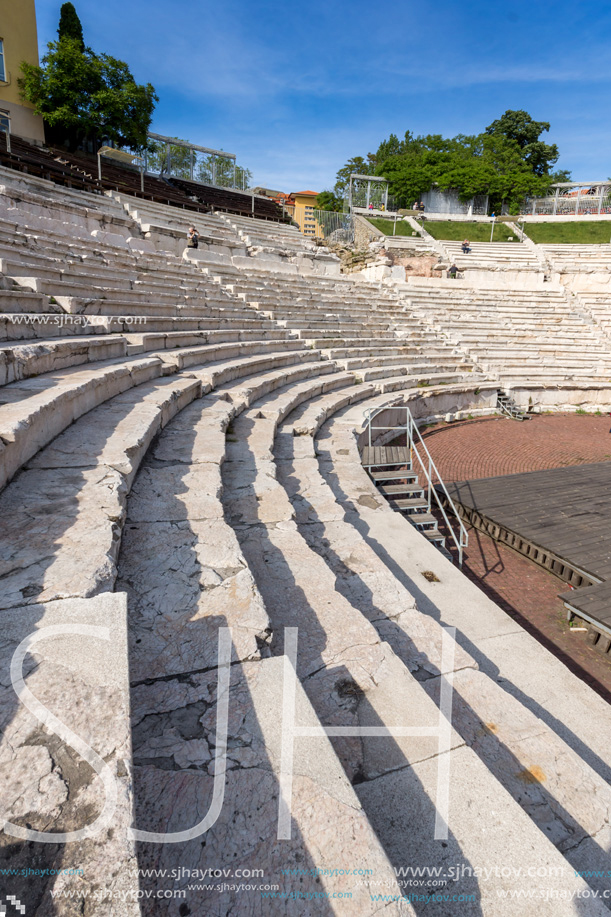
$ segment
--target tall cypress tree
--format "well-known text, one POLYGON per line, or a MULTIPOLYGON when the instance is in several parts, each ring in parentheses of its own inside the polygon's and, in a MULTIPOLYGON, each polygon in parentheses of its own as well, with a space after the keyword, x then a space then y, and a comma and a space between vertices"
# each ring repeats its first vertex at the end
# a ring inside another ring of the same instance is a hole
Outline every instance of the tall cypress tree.
POLYGON ((82 26, 74 5, 70 2, 65 2, 61 7, 58 31, 59 41, 63 38, 69 38, 78 41, 81 51, 85 51, 82 26))

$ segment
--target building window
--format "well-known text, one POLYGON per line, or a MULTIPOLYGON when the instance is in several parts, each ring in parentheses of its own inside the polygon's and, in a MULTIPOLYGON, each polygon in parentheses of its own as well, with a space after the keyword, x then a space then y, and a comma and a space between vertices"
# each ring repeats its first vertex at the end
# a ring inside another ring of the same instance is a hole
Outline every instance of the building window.
POLYGON ((6 72, 4 54, 4 44, 3 39, 0 39, 0 82, 6 82, 6 72))
POLYGON ((0 110, 0 134, 4 135, 6 131, 10 132, 10 119, 9 112, 4 110, 0 110))

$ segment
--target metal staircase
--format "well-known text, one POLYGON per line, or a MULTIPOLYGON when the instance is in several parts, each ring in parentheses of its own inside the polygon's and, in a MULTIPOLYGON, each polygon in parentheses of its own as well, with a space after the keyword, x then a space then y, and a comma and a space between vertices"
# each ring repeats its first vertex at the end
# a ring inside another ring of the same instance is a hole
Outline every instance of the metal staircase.
POLYGON ((446 547, 446 535, 439 531, 438 520, 432 512, 433 500, 446 525, 449 537, 453 540, 458 552, 458 565, 462 566, 463 552, 468 543, 468 534, 422 438, 407 406, 385 406, 375 409, 368 409, 365 414, 368 445, 362 449, 361 462, 381 494, 394 510, 404 513, 411 524, 449 559, 454 559, 446 547), (380 433, 383 440, 384 434, 393 431, 406 434, 406 446, 374 446, 375 437, 373 431, 380 433), (390 411, 405 415, 405 421, 397 425, 376 425, 372 422, 381 412, 390 411), (454 527, 450 522, 448 512, 455 517, 454 527), (424 476, 425 484, 420 484, 418 475, 424 476), (433 476, 438 480, 433 485, 433 476), (419 471, 414 470, 419 464, 419 471))
POLYGON ((523 411, 519 407, 508 394, 501 389, 497 394, 497 406, 504 414, 512 419, 519 421, 522 421, 530 419, 528 413, 523 411))

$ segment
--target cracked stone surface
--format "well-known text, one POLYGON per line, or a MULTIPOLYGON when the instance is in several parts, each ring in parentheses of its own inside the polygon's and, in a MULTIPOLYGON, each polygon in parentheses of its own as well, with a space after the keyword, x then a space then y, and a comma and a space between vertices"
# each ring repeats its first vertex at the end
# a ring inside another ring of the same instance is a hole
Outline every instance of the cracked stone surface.
POLYGON ((75 469, 43 469, 23 472, 13 484, 0 495, 0 513, 5 520, 0 535, 0 607, 5 608, 71 596, 89 596, 112 587, 116 573, 115 565, 120 541, 120 528, 125 510, 126 485, 122 476, 113 469, 101 465, 95 468, 75 469))
POLYGON ((135 681, 210 667, 216 664, 218 627, 232 626, 235 658, 246 659, 259 654, 259 643, 268 640, 269 624, 267 614, 233 532, 221 519, 127 524, 124 534, 117 588, 125 590, 129 598, 131 680, 135 681))
MULTIPOLYGON (((433 804, 437 782, 438 758, 422 762, 409 769, 357 786, 357 794, 368 812, 373 827, 384 844, 392 861, 448 870, 453 866, 454 872, 445 886, 436 886, 434 891, 455 895, 474 895, 476 900, 459 904, 461 915, 490 915, 494 917, 529 917, 533 912, 532 902, 500 897, 499 892, 512 890, 533 891, 548 887, 564 893, 565 898, 547 899, 537 896, 536 913, 545 917, 570 916, 576 913, 571 895, 587 892, 588 886, 584 880, 574 876, 561 853, 548 843, 542 843, 542 834, 525 812, 518 808, 507 795, 499 792, 499 784, 486 768, 479 765, 472 749, 464 748, 452 751, 451 774, 461 777, 450 781, 450 832, 447 841, 434 840, 435 810, 433 804), (528 869, 548 876, 550 867, 558 869, 555 878, 528 878, 528 869), (482 871, 478 876, 471 873, 477 867, 482 871), (413 831, 414 824, 421 826, 422 830, 413 831), (513 826, 511 832, 506 831, 509 823, 513 826), (492 870, 486 879, 485 869, 492 870)), ((602 901, 586 896, 579 901, 579 913, 593 917, 603 917, 609 913, 602 901)), ((435 913, 447 917, 455 917, 457 909, 456 901, 434 902, 435 913)))
MULTIPOLYGON (((608 784, 560 739, 551 733, 542 721, 524 709, 515 698, 508 697, 501 687, 481 672, 463 671, 454 676, 453 724, 466 742, 486 764, 491 773, 495 775, 559 850, 568 851, 579 843, 590 847, 592 857, 597 858, 601 853, 599 845, 590 839, 608 827, 611 819, 611 793, 608 784)), ((591 885, 602 890, 610 887, 608 877, 601 876, 590 880, 591 885)), ((434 699, 439 690, 436 681, 426 682, 425 689, 434 699)))
POLYGON ((126 633, 126 597, 108 594, 91 599, 70 599, 42 605, 31 605, 0 612, 0 647, 1 671, 0 704, 2 739, 0 746, 0 777, 3 787, 3 817, 38 831, 72 831, 93 824, 103 808, 105 793, 101 780, 80 754, 18 702, 9 678, 9 663, 16 646, 29 634, 56 625, 108 627, 110 641, 82 635, 59 635, 47 637, 33 647, 24 664, 25 684, 37 699, 102 757, 110 769, 118 791, 117 807, 110 825, 95 836, 67 844, 31 844, 3 833, 0 837, 0 864, 8 868, 33 867, 49 870, 83 868, 83 875, 48 876, 34 881, 18 877, 8 891, 18 896, 29 912, 51 917, 57 912, 50 890, 75 892, 71 909, 61 913, 137 917, 138 903, 86 900, 82 892, 93 893, 103 875, 105 887, 117 895, 137 891, 137 882, 129 874, 136 866, 134 846, 126 836, 131 820, 132 792, 126 633))
MULTIPOLYGON (((281 869, 337 868, 337 863, 345 863, 351 869, 370 868, 392 893, 399 893, 393 871, 327 739, 295 739, 291 840, 277 840, 277 831, 282 710, 283 662, 279 659, 266 659, 232 666, 229 699, 228 754, 224 801, 218 821, 203 837, 173 845, 139 844, 139 861, 143 868, 172 868, 179 864, 188 868, 264 869, 264 877, 245 880, 254 888, 277 883, 282 891, 353 893, 350 899, 304 901, 297 899, 282 901, 282 913, 294 917, 307 913, 326 915, 376 914, 378 908, 370 901, 368 889, 359 885, 352 876, 286 877, 281 869)), ((136 805, 137 826, 148 830, 178 831, 191 827, 205 816, 210 803, 214 772, 209 760, 216 748, 216 671, 139 686, 133 690, 134 748, 136 795, 146 800, 145 808, 136 805)), ((203 890, 187 892, 186 901, 194 917, 224 917, 229 914, 263 917, 278 910, 257 893, 203 890)), ((299 725, 318 725, 318 720, 298 683, 294 715, 299 725)), ((155 902, 153 907, 142 901, 143 915, 176 915, 171 902, 155 902)), ((410 905, 388 904, 384 914, 414 913, 410 905)), ((182 877, 173 886, 186 889, 191 879, 182 877)), ((152 880, 142 879, 143 888, 152 880)))

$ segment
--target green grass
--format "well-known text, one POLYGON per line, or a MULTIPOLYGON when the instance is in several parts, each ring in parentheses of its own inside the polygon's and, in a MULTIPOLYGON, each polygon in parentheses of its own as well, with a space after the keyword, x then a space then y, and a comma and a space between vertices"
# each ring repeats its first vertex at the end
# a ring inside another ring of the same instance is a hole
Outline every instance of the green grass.
MULTIPOLYGON (((491 228, 491 222, 475 222, 437 221, 427 220, 424 225, 426 230, 437 240, 456 241, 461 241, 466 238, 473 242, 490 242, 491 228)), ((517 235, 511 224, 507 224, 495 222, 493 242, 507 242, 511 236, 515 237, 513 241, 520 242, 517 235)))
POLYGON ((525 228, 526 234, 536 243, 567 243, 598 244, 609 243, 611 239, 611 222, 599 220, 587 221, 580 221, 561 223, 544 222, 540 223, 526 223, 525 228))
MULTIPOLYGON (((367 218, 368 220, 373 226, 387 235, 392 236, 393 234, 393 221, 380 218, 367 218)), ((401 220, 396 222, 396 236, 407 236, 412 237, 412 235, 415 231, 409 223, 401 220)), ((419 233, 416 234, 419 238, 419 233)))

